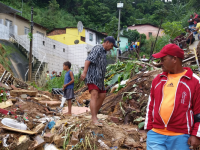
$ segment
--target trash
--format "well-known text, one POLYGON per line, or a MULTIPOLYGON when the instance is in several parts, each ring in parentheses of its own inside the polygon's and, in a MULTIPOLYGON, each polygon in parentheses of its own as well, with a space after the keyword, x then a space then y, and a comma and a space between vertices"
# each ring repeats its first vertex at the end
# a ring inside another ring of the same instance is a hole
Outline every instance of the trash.
POLYGON ((138 124, 138 128, 141 129, 144 127, 145 123, 146 122, 141 122, 138 124))
POLYGON ((40 123, 40 124, 36 126, 33 130, 34 132, 41 133, 45 127, 46 126, 42 123, 40 123))
POLYGON ((13 104, 11 100, 6 100, 8 101, 2 102, 0 104, 0 108, 2 109, 12 106, 13 104))
POLYGON ((9 134, 7 134, 3 139, 3 145, 4 147, 8 147, 9 145, 6 144, 6 142, 9 136, 9 134))
POLYGON ((25 94, 30 95, 28 96, 36 97, 37 93, 37 91, 25 90, 11 90, 10 93, 11 96, 16 97, 20 97, 20 95, 25 94))
POLYGON ((54 134, 50 133, 49 131, 48 133, 44 133, 44 138, 45 142, 50 143, 53 141, 54 134))
POLYGON ((104 142, 99 139, 98 141, 101 147, 108 150, 110 149, 104 142))
POLYGON ((33 147, 30 148, 33 149, 33 150, 44 145, 45 143, 44 139, 39 135, 37 135, 34 139, 35 143, 33 147))
POLYGON ((79 131, 77 131, 73 133, 71 139, 71 145, 76 145, 79 141, 78 137, 79 135, 79 131))
POLYGON ((27 127, 24 123, 18 122, 16 120, 8 118, 3 118, 5 119, 2 119, 1 123, 6 126, 8 127, 17 129, 22 130, 27 130, 27 127))
POLYGON ((54 127, 55 123, 56 122, 52 121, 48 123, 48 128, 51 129, 54 127))
POLYGON ((55 145, 51 144, 45 144, 44 149, 45 150, 60 150, 56 148, 55 145))

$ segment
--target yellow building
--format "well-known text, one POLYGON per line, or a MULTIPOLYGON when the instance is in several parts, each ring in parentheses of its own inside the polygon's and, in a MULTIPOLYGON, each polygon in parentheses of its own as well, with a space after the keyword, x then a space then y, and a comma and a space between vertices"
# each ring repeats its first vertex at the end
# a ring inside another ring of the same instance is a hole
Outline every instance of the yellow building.
POLYGON ((88 44, 93 46, 99 44, 101 44, 101 40, 107 36, 99 32, 92 29, 86 28, 85 27, 81 33, 80 33, 76 27, 66 27, 64 28, 56 28, 50 31, 47 35, 48 37, 52 39, 60 42, 67 45, 84 44, 88 44), (74 42, 77 41, 78 41, 78 43, 74 42))

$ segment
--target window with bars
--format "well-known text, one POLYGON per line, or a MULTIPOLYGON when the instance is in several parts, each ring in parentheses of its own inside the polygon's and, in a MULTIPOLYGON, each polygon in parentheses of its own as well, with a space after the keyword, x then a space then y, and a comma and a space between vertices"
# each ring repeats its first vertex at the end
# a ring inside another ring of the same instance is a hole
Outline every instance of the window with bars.
POLYGON ((29 28, 25 27, 24 28, 24 34, 27 35, 28 35, 29 31, 29 28))
POLYGON ((7 19, 5 21, 5 26, 10 27, 8 26, 12 26, 12 21, 7 19))
POLYGON ((89 40, 92 41, 93 41, 93 34, 91 33, 89 33, 89 40))

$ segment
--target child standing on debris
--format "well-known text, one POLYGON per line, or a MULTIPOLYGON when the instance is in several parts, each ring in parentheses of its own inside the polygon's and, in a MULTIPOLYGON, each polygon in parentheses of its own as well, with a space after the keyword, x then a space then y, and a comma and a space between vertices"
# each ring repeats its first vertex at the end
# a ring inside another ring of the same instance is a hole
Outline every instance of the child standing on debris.
POLYGON ((71 64, 69 61, 65 62, 63 64, 63 70, 67 71, 65 75, 64 83, 63 88, 64 94, 62 100, 62 102, 60 106, 62 108, 64 105, 66 99, 68 102, 68 113, 66 114, 70 115, 72 114, 71 111, 72 103, 71 101, 74 97, 74 89, 73 91, 74 85, 74 77, 73 72, 69 69, 71 68, 71 64))

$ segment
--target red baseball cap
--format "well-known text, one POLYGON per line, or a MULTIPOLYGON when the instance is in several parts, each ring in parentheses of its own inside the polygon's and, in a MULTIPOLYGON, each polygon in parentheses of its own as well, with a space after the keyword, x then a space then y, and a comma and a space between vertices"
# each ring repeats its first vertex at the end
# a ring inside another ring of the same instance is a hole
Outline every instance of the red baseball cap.
POLYGON ((179 58, 184 59, 184 52, 180 47, 175 44, 167 44, 169 45, 165 45, 160 52, 152 55, 154 58, 161 58, 168 55, 175 56, 177 56, 179 58))

